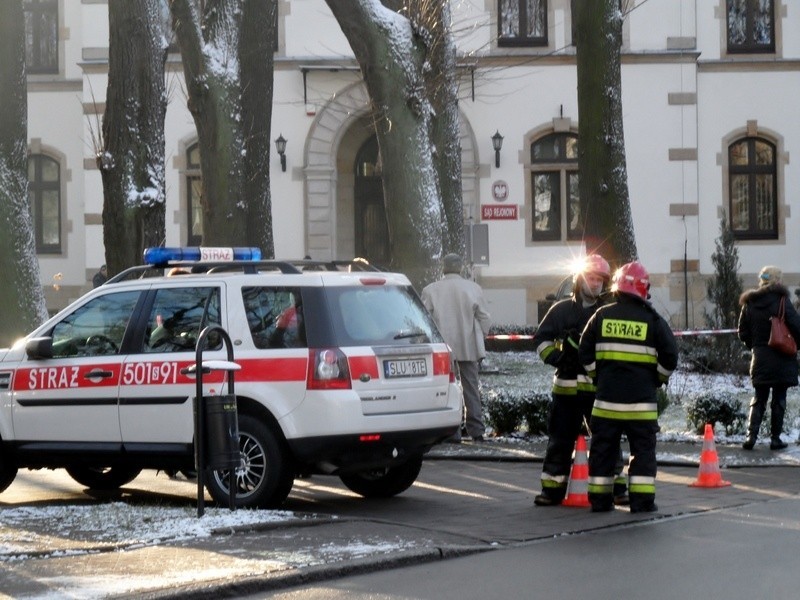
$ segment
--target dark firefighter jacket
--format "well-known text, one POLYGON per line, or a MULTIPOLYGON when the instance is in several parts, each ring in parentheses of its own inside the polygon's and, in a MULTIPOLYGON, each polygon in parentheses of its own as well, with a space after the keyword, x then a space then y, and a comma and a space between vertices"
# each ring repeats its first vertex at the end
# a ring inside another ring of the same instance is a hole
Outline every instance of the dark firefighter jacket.
POLYGON ((554 304, 540 323, 534 336, 534 344, 537 352, 544 363, 556 367, 552 388, 553 394, 576 395, 578 390, 591 392, 595 390, 594 384, 586 374, 578 358, 578 345, 581 331, 592 315, 602 303, 602 299, 590 307, 585 307, 579 292, 554 304))
POLYGON ((752 353, 750 369, 751 380, 754 385, 781 385, 796 386, 798 382, 798 365, 796 357, 783 354, 767 345, 771 328, 770 317, 777 315, 779 311, 779 304, 781 297, 785 297, 785 321, 796 341, 800 341, 800 317, 792 305, 787 288, 780 284, 772 284, 744 292, 740 298, 741 309, 738 327, 738 334, 740 339, 752 353))
POLYGON ((593 315, 583 332, 580 343, 579 355, 587 373, 595 379, 597 390, 594 414, 600 414, 609 418, 657 420, 656 399, 656 389, 668 380, 678 361, 678 351, 674 336, 668 324, 652 307, 649 303, 629 294, 619 293, 616 302, 602 307, 593 315), (603 407, 610 404, 611 408, 608 412, 603 407), (628 405, 623 408, 614 408, 621 404, 628 405))

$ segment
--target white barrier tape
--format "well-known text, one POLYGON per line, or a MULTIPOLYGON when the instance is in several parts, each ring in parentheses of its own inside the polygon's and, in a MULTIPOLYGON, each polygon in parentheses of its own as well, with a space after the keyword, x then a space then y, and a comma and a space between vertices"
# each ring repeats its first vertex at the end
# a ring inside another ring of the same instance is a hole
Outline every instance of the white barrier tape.
POLYGON ((672 331, 675 336, 710 335, 719 334, 736 333, 739 331, 736 329, 710 329, 706 330, 696 330, 672 331))

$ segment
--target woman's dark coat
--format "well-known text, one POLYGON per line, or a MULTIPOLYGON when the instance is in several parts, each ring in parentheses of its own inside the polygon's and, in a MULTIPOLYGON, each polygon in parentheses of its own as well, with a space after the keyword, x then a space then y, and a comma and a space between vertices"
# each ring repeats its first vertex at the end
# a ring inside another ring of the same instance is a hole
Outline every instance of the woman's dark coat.
POLYGON ((773 386, 777 385, 796 386, 798 382, 798 366, 797 357, 784 354, 768 346, 771 327, 770 317, 778 315, 780 299, 785 296, 785 320, 793 337, 800 343, 800 316, 792 305, 787 288, 781 284, 776 283, 745 291, 740 298, 741 310, 738 327, 738 338, 753 352, 750 367, 750 374, 753 385, 773 386))

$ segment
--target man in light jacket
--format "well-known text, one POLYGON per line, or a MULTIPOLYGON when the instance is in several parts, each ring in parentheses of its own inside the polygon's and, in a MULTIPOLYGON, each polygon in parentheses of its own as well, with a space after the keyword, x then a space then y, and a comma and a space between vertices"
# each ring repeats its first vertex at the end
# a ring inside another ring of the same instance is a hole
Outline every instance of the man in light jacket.
MULTIPOLYGON (((485 357, 484 337, 489 331, 491 322, 482 290, 478 284, 461 276, 463 265, 462 258, 456 254, 447 254, 443 260, 444 278, 423 288, 421 295, 424 305, 432 315, 440 332, 452 350, 460 370, 466 411, 465 428, 472 441, 481 442, 485 431, 478 383, 479 361, 485 357)), ((459 433, 453 441, 460 441, 459 433)))

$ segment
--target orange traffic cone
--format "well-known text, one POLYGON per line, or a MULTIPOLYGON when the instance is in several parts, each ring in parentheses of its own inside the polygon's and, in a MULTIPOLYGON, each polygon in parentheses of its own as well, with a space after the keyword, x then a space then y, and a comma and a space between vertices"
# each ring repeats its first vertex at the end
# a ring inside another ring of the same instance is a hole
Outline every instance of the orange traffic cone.
POLYGON ((718 457, 714 442, 713 428, 711 424, 705 424, 703 447, 700 460, 698 476, 695 482, 688 484, 692 487, 717 488, 731 485, 730 481, 724 481, 721 476, 719 465, 718 457))
POLYGON ((588 466, 586 441, 584 435, 579 435, 576 442, 575 455, 569 478, 566 497, 562 502, 562 506, 579 507, 587 507, 591 506, 588 496, 588 466))

